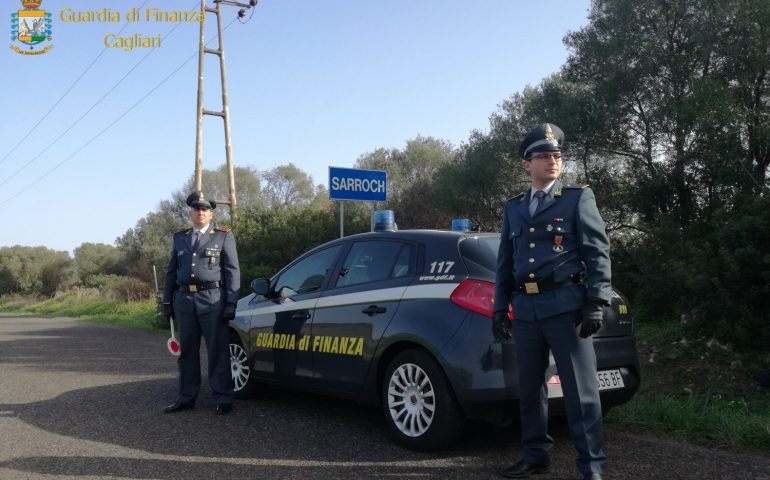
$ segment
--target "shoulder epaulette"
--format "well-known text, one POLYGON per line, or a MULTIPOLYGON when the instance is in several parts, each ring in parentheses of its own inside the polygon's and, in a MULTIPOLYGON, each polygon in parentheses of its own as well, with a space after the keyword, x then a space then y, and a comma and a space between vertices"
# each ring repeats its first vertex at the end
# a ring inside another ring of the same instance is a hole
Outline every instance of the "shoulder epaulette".
POLYGON ((562 188, 569 189, 583 189, 588 187, 588 184, 570 184, 572 185, 567 185, 562 188))
POLYGON ((526 191, 521 193, 520 193, 508 199, 508 201, 517 200, 518 200, 524 197, 527 193, 526 191))
POLYGON ((219 227, 215 228, 216 231, 220 231, 226 233, 230 231, 230 229, 226 227, 219 227))
POLYGON ((179 234, 187 234, 191 232, 192 230, 192 228, 188 228, 190 227, 186 228, 185 228, 174 233, 176 234, 174 235, 179 234))

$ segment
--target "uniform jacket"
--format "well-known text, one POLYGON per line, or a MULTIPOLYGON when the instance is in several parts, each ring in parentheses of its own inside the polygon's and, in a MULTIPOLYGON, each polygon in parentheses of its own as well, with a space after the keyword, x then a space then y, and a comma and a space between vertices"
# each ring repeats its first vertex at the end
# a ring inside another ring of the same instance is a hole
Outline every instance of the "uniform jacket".
POLYGON ((585 186, 564 186, 557 179, 533 216, 529 214, 530 192, 511 198, 505 205, 497 264, 494 311, 507 310, 511 301, 516 320, 531 321, 582 308, 586 295, 600 299, 609 304, 611 297, 609 243, 604 223, 598 211, 593 192, 585 186), (562 282, 581 272, 585 273, 585 285, 576 284, 537 294, 518 293, 515 289, 516 285, 546 278, 552 274, 555 282, 562 282))
POLYGON ((175 310, 190 313, 196 311, 200 313, 223 308, 225 303, 237 303, 240 284, 240 273, 235 241, 232 232, 227 229, 209 227, 208 231, 201 237, 196 250, 192 252, 192 228, 174 233, 172 250, 164 282, 163 303, 173 303, 175 310), (179 290, 180 286, 217 281, 223 282, 219 289, 204 290, 196 293, 192 293, 179 290), (176 292, 183 296, 174 301, 176 292))

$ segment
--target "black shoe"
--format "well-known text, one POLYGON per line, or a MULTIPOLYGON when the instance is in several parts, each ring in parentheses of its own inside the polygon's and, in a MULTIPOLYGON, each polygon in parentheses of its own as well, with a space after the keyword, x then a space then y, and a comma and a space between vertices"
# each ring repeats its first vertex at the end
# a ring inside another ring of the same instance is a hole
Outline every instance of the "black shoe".
POLYGON ((547 473, 550 468, 550 463, 530 464, 523 460, 522 460, 500 472, 500 475, 509 478, 528 478, 534 474, 540 474, 547 473))
POLYGON ((583 476, 583 480, 602 480, 602 476, 598 473, 592 472, 593 473, 588 473, 583 476))
POLYGON ((195 401, 189 402, 183 402, 177 400, 165 407, 164 413, 172 413, 184 410, 191 409, 195 408, 195 401))
POLYGON ((215 413, 218 414, 228 414, 232 409, 232 404, 218 404, 215 409, 215 413))

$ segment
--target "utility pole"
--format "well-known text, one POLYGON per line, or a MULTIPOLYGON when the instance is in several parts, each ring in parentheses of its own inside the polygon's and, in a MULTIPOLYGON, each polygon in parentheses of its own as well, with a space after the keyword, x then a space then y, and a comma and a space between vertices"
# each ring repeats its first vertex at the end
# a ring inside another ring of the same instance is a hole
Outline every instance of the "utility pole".
POLYGON ((236 201, 230 129, 228 99, 226 85, 226 77, 225 60, 222 35, 221 14, 221 5, 237 6, 241 8, 238 12, 238 17, 243 19, 247 10, 257 5, 257 0, 250 0, 248 4, 227 0, 214 0, 215 8, 206 7, 206 0, 201 0, 201 11, 204 17, 200 23, 199 47, 197 109, 196 149, 195 154, 195 190, 202 190, 203 140, 202 136, 203 124, 203 115, 217 116, 223 119, 225 144, 226 162, 228 177, 229 196, 228 200, 215 199, 217 203, 230 205, 231 219, 237 219, 237 206, 236 201), (219 59, 221 84, 222 111, 214 111, 203 109, 203 81, 204 57, 206 53, 217 55, 219 59), (218 45, 217 49, 209 49, 205 47, 205 13, 215 13, 217 24, 217 34, 218 45))

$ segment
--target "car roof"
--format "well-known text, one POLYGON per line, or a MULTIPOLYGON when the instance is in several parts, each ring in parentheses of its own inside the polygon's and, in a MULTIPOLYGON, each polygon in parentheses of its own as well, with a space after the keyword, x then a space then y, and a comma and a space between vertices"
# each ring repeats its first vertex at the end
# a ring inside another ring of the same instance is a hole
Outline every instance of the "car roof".
POLYGON ((480 237, 499 236, 499 233, 491 232, 455 231, 443 230, 420 229, 414 229, 410 230, 384 231, 367 232, 343 237, 343 239, 354 239, 387 238, 394 238, 418 241, 423 241, 447 239, 453 239, 473 237, 480 237))
POLYGON ((495 232, 482 232, 418 229, 410 229, 412 230, 382 231, 366 232, 347 236, 335 239, 311 248, 295 258, 295 260, 310 253, 335 245, 351 241, 366 240, 385 240, 389 239, 394 240, 409 241, 432 245, 438 248, 454 243, 455 244, 462 239, 469 238, 499 238, 500 234, 495 232))
POLYGON ((366 232, 335 239, 313 248, 309 251, 320 249, 339 243, 343 242, 363 240, 390 239, 409 241, 431 244, 440 244, 455 243, 464 238, 495 237, 499 237, 499 233, 489 232, 450 231, 446 230, 417 229, 411 230, 385 231, 366 232))

